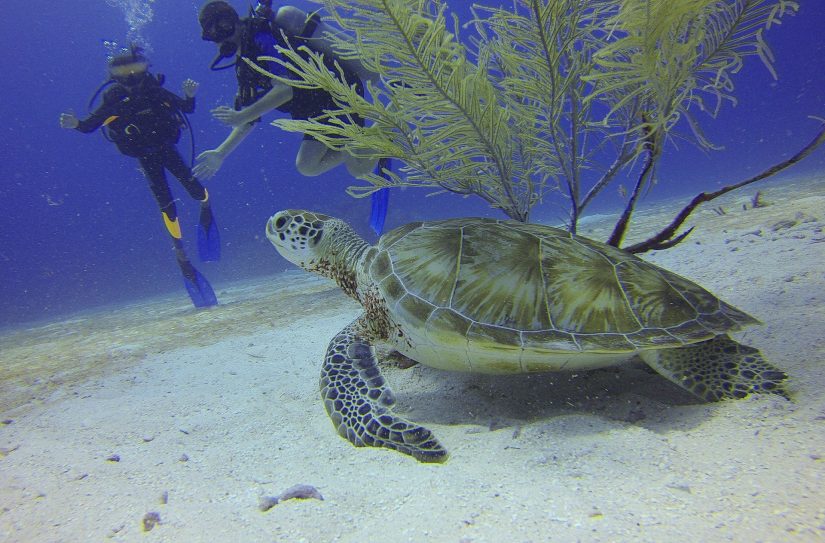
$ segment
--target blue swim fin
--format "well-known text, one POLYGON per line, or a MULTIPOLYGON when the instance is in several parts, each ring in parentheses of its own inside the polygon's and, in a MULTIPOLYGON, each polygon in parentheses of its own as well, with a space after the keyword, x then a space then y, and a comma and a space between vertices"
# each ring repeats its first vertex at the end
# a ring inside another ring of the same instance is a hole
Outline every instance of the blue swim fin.
POLYGON ((204 262, 211 262, 220 260, 221 247, 219 230, 211 210, 211 206, 201 206, 199 225, 197 225, 197 243, 200 260, 204 262))
POLYGON ((197 308, 210 307, 218 304, 216 296, 211 286, 204 276, 193 267, 190 264, 191 272, 187 271, 183 271, 184 284, 191 299, 193 304, 197 308))
POLYGON ((183 250, 183 246, 180 240, 175 240, 174 244, 177 256, 177 260, 183 276, 185 287, 195 307, 199 308, 215 306, 218 302, 215 294, 211 286, 204 276, 196 270, 186 256, 183 250))
MULTIPOLYGON (((369 223, 372 229, 380 236, 383 232, 384 225, 388 209, 389 192, 389 188, 382 188, 377 191, 372 193, 371 202, 372 205, 369 223)), ((390 170, 392 166, 390 158, 383 158, 379 160, 374 173, 383 177, 388 178, 383 169, 390 170)))

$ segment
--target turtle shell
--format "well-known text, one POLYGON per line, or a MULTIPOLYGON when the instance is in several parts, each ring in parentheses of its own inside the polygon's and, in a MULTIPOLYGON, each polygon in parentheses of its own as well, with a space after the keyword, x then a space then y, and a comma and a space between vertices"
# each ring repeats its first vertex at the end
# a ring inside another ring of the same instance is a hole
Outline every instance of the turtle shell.
MULTIPOLYGON (((708 339, 757 321, 688 280, 616 248, 548 226, 487 219, 456 219, 440 221, 412 223, 385 234, 378 243, 376 254, 366 271, 385 303, 391 318, 417 344, 428 343, 441 357, 455 349, 474 355, 486 353, 506 372, 514 365, 526 372, 524 352, 540 355, 556 353, 625 354, 647 349, 675 347, 708 339)), ((449 361, 434 365, 455 369, 465 363, 449 361)))

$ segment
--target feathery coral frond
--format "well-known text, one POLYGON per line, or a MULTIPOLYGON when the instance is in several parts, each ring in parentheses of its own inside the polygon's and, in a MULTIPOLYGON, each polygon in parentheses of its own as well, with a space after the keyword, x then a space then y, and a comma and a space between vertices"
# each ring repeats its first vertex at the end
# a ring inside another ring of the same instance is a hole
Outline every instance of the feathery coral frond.
POLYGON ((437 0, 317 0, 328 12, 326 19, 340 29, 325 36, 340 59, 356 60, 380 77, 367 85, 368 97, 359 96, 354 81, 347 81, 343 70, 331 71, 320 54, 304 47, 284 49, 278 62, 291 71, 291 77, 270 77, 296 87, 325 89, 339 108, 309 120, 278 120, 272 123, 284 129, 308 133, 331 148, 360 156, 400 158, 403 177, 366 175, 369 186, 350 187, 350 194, 361 197, 386 186, 432 187, 464 195, 475 194, 516 220, 527 221, 532 207, 552 190, 562 189, 570 204, 570 228, 574 233, 579 214, 619 173, 641 172, 626 214, 628 219, 637 196, 650 188, 662 148, 682 120, 700 147, 711 148, 694 113, 697 108, 714 115, 725 101, 733 101, 733 75, 741 69, 743 57, 758 56, 773 74, 772 55, 762 32, 799 8, 793 0, 514 0, 511 9, 476 6, 471 24, 476 36, 467 46, 459 38, 459 23, 454 19, 449 30, 445 7, 437 0), (367 127, 350 122, 357 117, 367 120, 367 127))

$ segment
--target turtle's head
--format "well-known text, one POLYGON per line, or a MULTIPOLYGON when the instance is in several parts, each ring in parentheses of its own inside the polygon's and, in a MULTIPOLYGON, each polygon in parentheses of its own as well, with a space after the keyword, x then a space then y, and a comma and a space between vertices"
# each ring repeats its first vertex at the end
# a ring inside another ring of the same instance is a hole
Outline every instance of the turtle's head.
POLYGON ((270 217, 266 227, 266 236, 282 256, 294 264, 306 270, 315 272, 335 280, 347 291, 343 283, 352 285, 358 260, 368 245, 349 225, 342 220, 318 213, 301 210, 283 210, 270 217))
POLYGON ((282 256, 291 262, 305 269, 312 270, 322 257, 327 244, 325 239, 335 228, 335 224, 343 222, 325 215, 301 210, 285 210, 277 213, 269 219, 266 229, 266 234, 268 238, 282 256))

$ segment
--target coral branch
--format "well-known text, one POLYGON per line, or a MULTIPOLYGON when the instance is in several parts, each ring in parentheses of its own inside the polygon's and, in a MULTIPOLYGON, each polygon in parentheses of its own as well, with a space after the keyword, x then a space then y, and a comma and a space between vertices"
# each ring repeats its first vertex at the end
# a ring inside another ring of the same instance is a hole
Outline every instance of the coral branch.
POLYGON ((641 253, 662 248, 672 247, 683 240, 692 229, 673 239, 673 237, 678 229, 695 209, 701 204, 712 200, 731 191, 772 176, 804 159, 825 141, 825 124, 823 124, 815 138, 792 157, 767 169, 760 174, 735 184, 729 185, 711 193, 704 192, 697 195, 673 220, 667 227, 654 236, 642 242, 623 249, 629 252, 634 253, 641 253))

